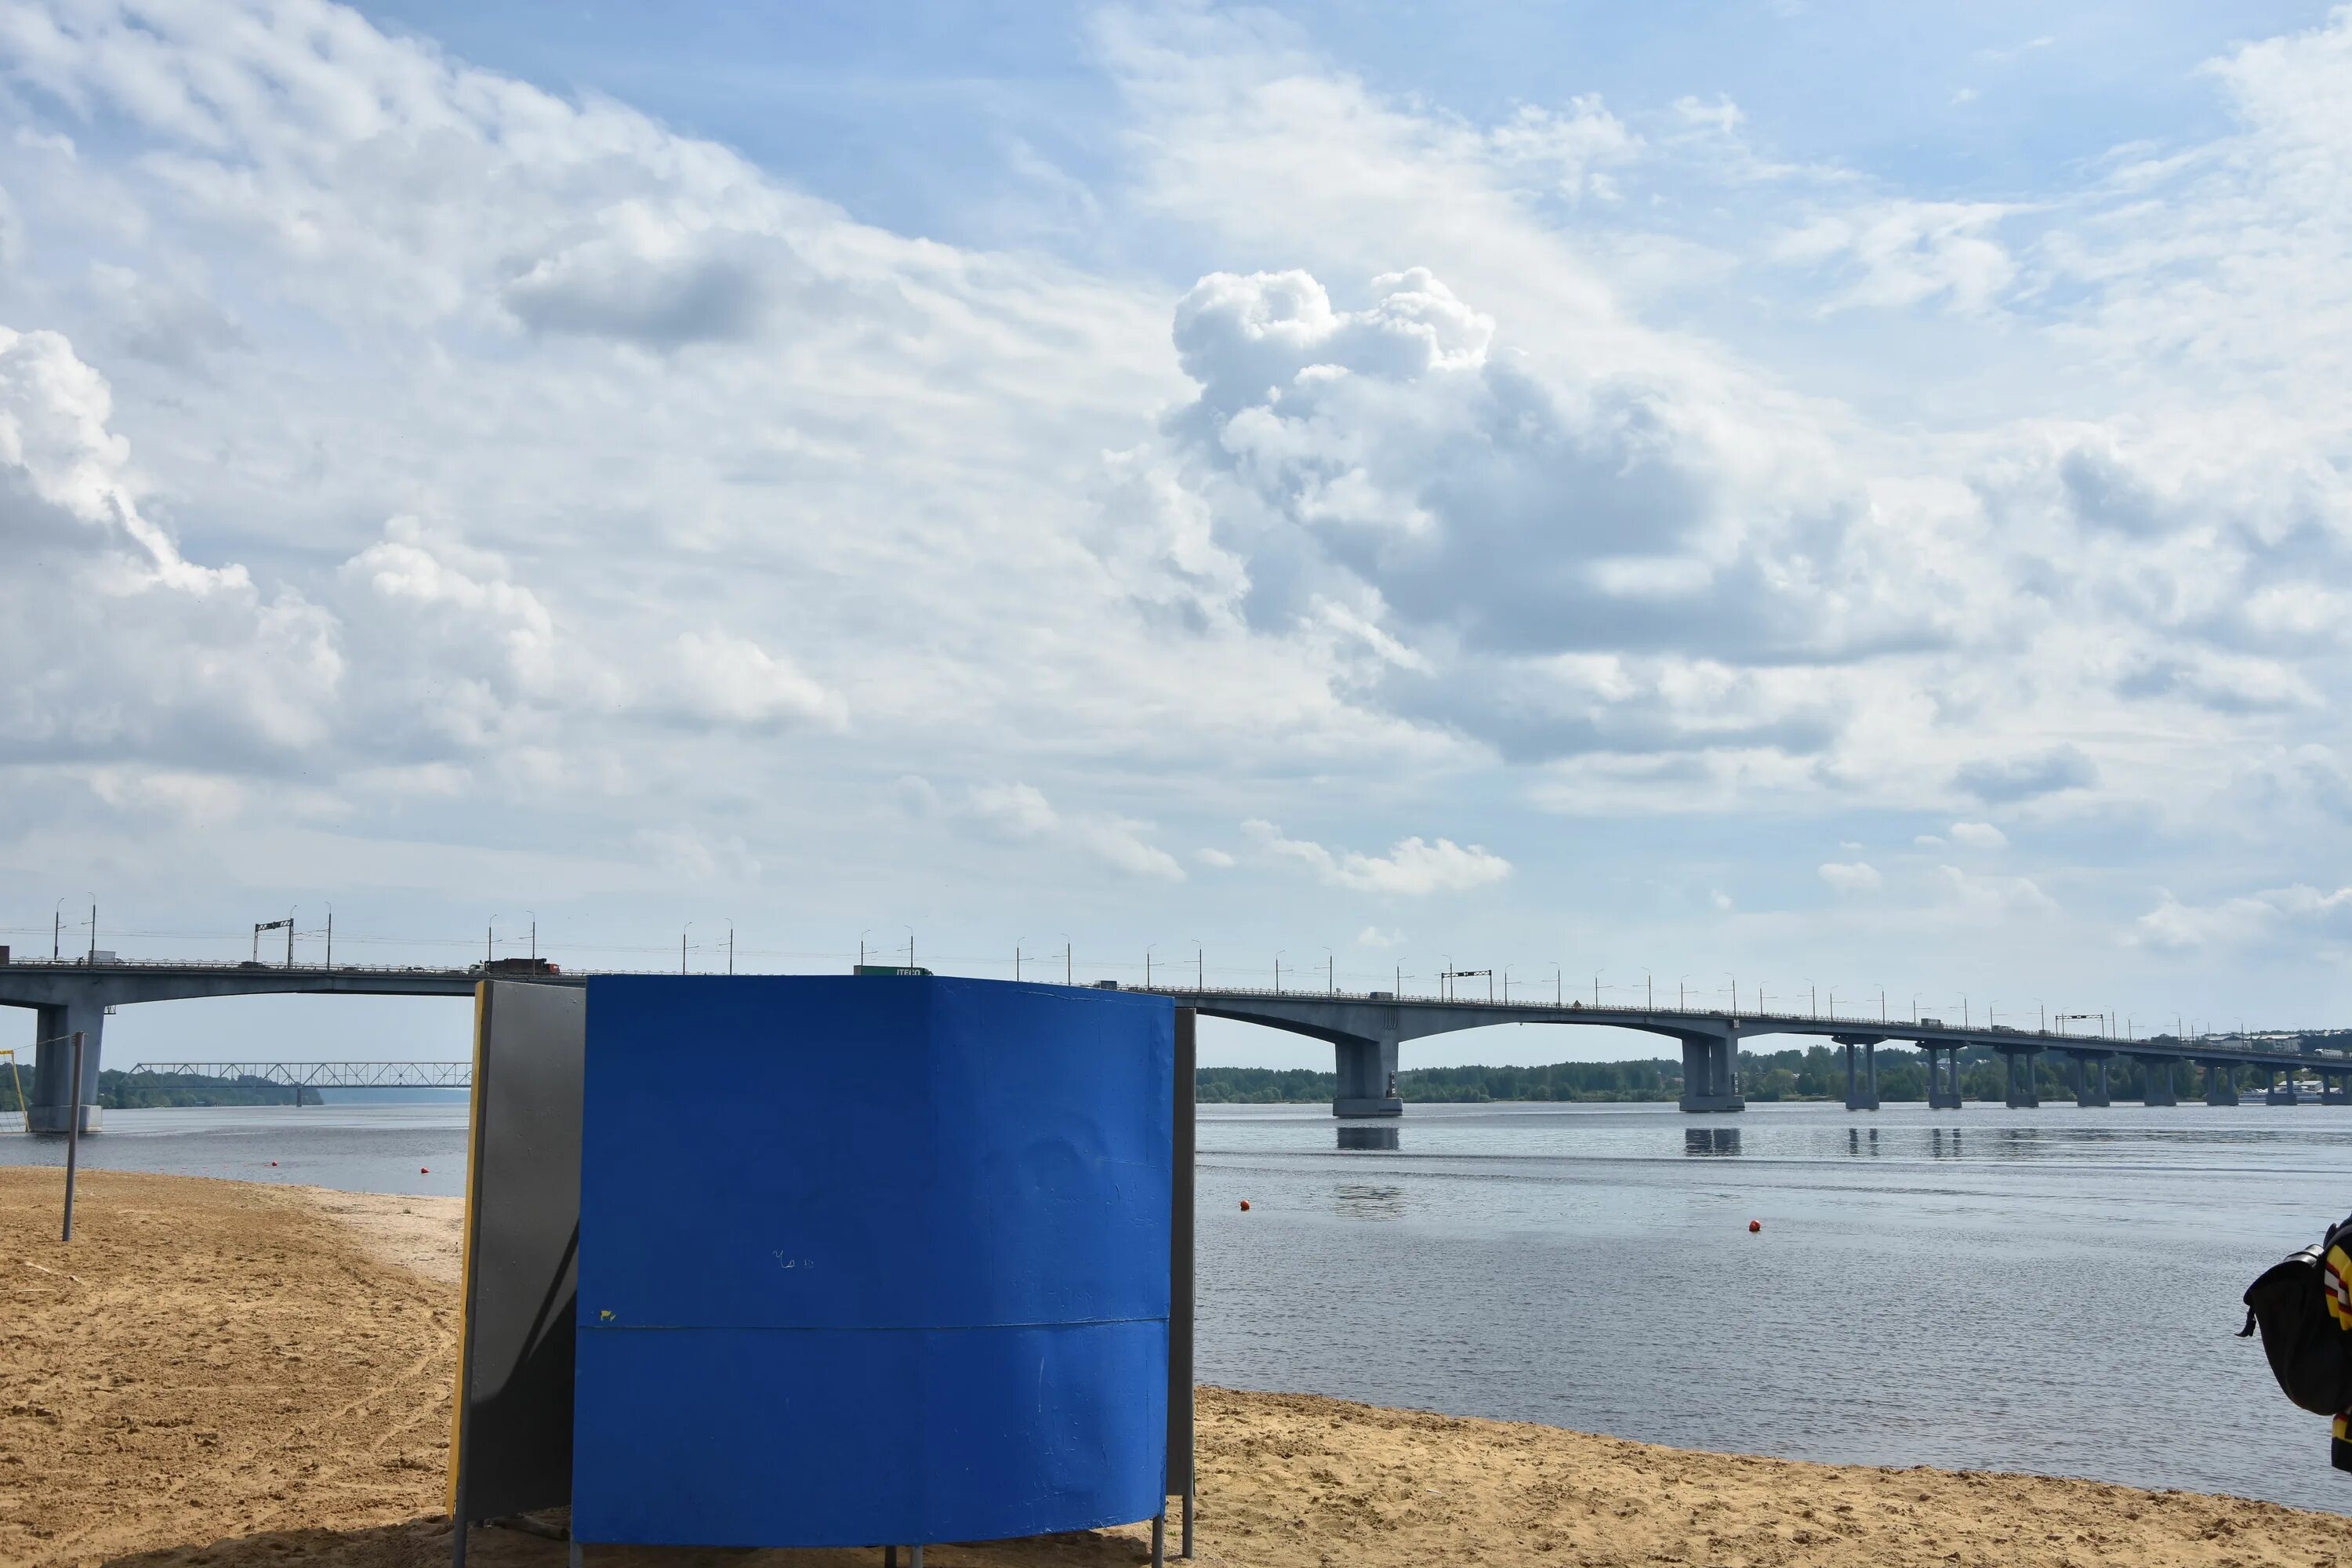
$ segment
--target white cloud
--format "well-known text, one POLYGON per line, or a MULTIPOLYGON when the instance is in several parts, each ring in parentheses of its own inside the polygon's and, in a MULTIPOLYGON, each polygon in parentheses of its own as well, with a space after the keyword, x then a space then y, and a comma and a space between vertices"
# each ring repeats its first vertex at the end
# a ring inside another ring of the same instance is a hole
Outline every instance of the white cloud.
POLYGON ((1498 882, 1510 876, 1510 863, 1476 844, 1463 847, 1443 837, 1431 843, 1416 836, 1399 841, 1384 858, 1354 851, 1334 852, 1318 843, 1286 837, 1275 825, 1258 819, 1244 823, 1244 831, 1265 853, 1308 865, 1325 883, 1359 891, 1415 897, 1442 892, 1463 892, 1498 882))
POLYGON ((1818 877, 1836 893, 1855 894, 1877 890, 1884 884, 1881 873, 1868 862, 1824 863, 1817 868, 1818 877))
POLYGON ((2181 903, 2168 890, 2161 893, 2158 905, 2138 917, 2126 938, 2127 944, 2167 952, 2190 952, 2210 947, 2244 947, 2273 942, 2289 931, 2336 940, 2352 933, 2352 887, 2327 892, 2303 883, 2197 906, 2181 903))
POLYGON ((1041 791, 1022 782, 1008 784, 978 786, 968 793, 964 814, 994 835, 1014 841, 1062 840, 1075 845, 1097 863, 1129 875, 1175 881, 1185 880, 1185 873, 1173 857, 1148 841, 1150 825, 1107 813, 1066 814, 1057 810, 1041 791))
POLYGON ((1997 826, 1989 823, 1962 821, 1954 823, 1948 831, 1951 842, 1966 847, 1982 849, 1995 849, 2005 847, 2009 841, 2005 834, 1997 826))
POLYGON ((1844 208, 1824 214, 1782 237, 1774 248, 1779 259, 1795 265, 1837 268, 1847 282, 1824 309, 1866 308, 1902 309, 1937 300, 1957 310, 1978 310, 1991 302, 2015 281, 2019 268, 1995 231, 2017 208, 1999 204, 1890 200, 1868 206, 1844 208))
POLYGON ((1203 847, 1193 851, 1193 858, 1197 863, 1214 868, 1229 868, 1236 865, 1236 859, 1230 852, 1215 847, 1203 847))
POLYGON ((1376 926, 1366 926, 1355 938, 1357 944, 1363 947, 1381 950, 1391 949, 1402 945, 1405 939, 1401 931, 1382 930, 1376 926))

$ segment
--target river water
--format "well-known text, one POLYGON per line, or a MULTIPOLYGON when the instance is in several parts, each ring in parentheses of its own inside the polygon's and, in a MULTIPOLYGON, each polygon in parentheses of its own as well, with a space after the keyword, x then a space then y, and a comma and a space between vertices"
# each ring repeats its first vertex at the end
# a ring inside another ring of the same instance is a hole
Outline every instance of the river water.
MULTIPOLYGON (((1689 1119, 1664 1106, 1412 1106, 1389 1148, 1340 1148, 1368 1134, 1309 1108, 1203 1107, 1200 1122, 1199 1372, 1204 1381, 1537 1421, 1681 1446, 1843 1461, 2018 1469, 2266 1498, 2342 1511, 2352 1502, 2352 1477, 2328 1468, 2326 1425, 2279 1396, 2255 1342, 2235 1340, 2246 1283, 2352 1207, 2352 1110, 2318 1106, 2013 1110, 1973 1104, 1962 1112, 1760 1105, 1739 1116, 1689 1119)), ((109 1112, 107 1132, 82 1145, 89 1164, 383 1191, 456 1194, 463 1185, 463 1106, 330 1107, 109 1112)), ((0 1136, 0 1162, 56 1162, 58 1144, 0 1136)))

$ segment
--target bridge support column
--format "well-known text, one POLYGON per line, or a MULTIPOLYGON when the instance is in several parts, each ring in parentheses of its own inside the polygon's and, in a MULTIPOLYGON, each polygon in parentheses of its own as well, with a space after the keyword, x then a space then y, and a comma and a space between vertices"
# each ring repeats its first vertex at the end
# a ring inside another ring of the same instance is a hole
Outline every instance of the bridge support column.
POLYGON ((2098 1053, 2070 1051, 2072 1085, 2079 1107, 2105 1107, 2111 1104, 2106 1056, 2098 1053))
POLYGON ((1931 1110, 1956 1110, 1963 1107, 1959 1083, 1958 1047, 1922 1045, 1927 1067, 1927 1104, 1931 1110))
POLYGON ((2324 1105, 2338 1105, 2352 1104, 2352 1092, 2348 1092, 2346 1074, 2323 1074, 2322 1079, 2323 1089, 2320 1102, 2324 1105))
POLYGON ((37 1047, 29 1117, 33 1132, 61 1135, 68 1131, 68 1120, 78 1105, 82 1132, 100 1131, 103 1119, 97 1102, 104 1014, 103 1004, 73 1002, 35 1008, 37 1047), (79 1030, 85 1037, 81 1084, 72 1085, 72 1033, 79 1030))
POLYGON ((1879 1037, 1864 1036, 1840 1036, 1832 1037, 1844 1048, 1847 1081, 1846 1108, 1850 1110, 1876 1110, 1880 1106, 1875 1073, 1874 1048, 1879 1037))
POLYGON ((2141 1058, 2139 1063, 2143 1076, 2144 1103, 2148 1106, 2176 1106, 2178 1102, 2172 1059, 2168 1058, 2141 1058))
POLYGON ((2038 1108, 2040 1104, 2036 1075, 2039 1052, 2023 1050, 2003 1050, 2005 1102, 2010 1109, 2038 1108))
POLYGON ((1337 1042, 1337 1089, 1331 1113, 1336 1117, 1355 1119, 1402 1116, 1402 1104, 1397 1090, 1398 1041, 1394 1033, 1377 1038, 1337 1042))
POLYGON ((1684 1083, 1679 1107, 1685 1112, 1740 1111, 1745 1106, 1738 1083, 1736 1035, 1727 1033, 1721 1036, 1691 1036, 1683 1037, 1684 1083))
POLYGON ((1843 1041, 1846 1072, 1846 1109, 1850 1110, 1877 1110, 1880 1107, 1875 1078, 1874 1041, 1843 1041))
POLYGON ((2236 1083, 2236 1064, 2211 1060, 2200 1062, 2206 1072, 2205 1103, 2209 1106, 2237 1106, 2240 1102, 2236 1083))
POLYGON ((2265 1079, 2265 1102, 2272 1105, 2295 1105, 2299 1103, 2294 1084, 2294 1069, 2282 1069, 2266 1067, 2263 1069, 2265 1079))

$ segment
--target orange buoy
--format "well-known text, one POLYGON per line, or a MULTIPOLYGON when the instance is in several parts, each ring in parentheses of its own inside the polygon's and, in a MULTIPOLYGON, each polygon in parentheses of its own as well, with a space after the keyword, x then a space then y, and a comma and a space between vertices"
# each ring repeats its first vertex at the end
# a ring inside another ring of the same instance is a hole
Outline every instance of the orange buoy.
POLYGON ((1751 1219, 1748 1223, 1748 1230, 1751 1234, 1759 1233, 1761 1228, 1759 1221, 1751 1219))
POLYGON ((1239 1207, 1242 1212, 1250 1212, 1251 1205, 1248 1200, 1244 1199, 1240 1201, 1239 1207))

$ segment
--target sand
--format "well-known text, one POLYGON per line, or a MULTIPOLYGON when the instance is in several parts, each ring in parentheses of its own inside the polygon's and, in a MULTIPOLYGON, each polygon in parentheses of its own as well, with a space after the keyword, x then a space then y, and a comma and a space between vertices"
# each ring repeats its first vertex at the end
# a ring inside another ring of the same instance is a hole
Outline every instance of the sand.
MULTIPOLYGON (((441 1502, 456 1310, 457 1202, 101 1172, 84 1175, 75 1243, 57 1241, 58 1172, 14 1167, 0 1176, 0 1563, 247 1568, 290 1563, 416 1568, 449 1560, 441 1502)), ((2031 1477, 1823 1466, 1668 1449, 1551 1428, 1380 1409, 1312 1397, 1202 1391, 1200 1562, 1213 1568, 1457 1563, 1887 1564, 2352 1564, 2352 1521, 2265 1503, 2031 1477)), ((937 1568, 1108 1568, 1147 1559, 1139 1527, 1024 1542, 933 1548, 937 1568)), ((877 1552, 591 1552, 597 1565, 676 1563, 874 1568, 877 1552)), ((559 1568, 562 1544, 513 1530, 478 1528, 471 1558, 485 1568, 559 1568)))

